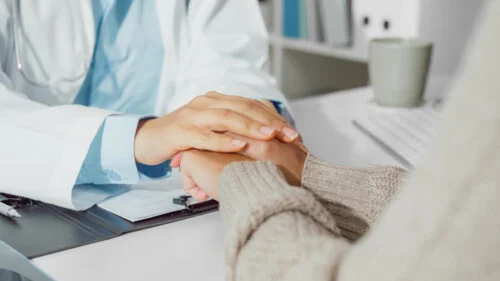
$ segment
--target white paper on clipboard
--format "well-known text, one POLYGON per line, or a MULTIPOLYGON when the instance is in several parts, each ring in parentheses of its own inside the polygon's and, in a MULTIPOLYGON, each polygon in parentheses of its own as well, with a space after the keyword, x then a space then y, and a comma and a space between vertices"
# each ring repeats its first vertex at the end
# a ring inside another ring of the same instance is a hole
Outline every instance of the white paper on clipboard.
POLYGON ((109 199, 97 205, 98 206, 127 220, 134 222, 185 209, 184 206, 173 204, 173 198, 187 194, 183 191, 181 175, 177 170, 173 170, 171 176, 167 179, 156 181, 152 181, 130 186, 130 190, 124 193, 109 199))

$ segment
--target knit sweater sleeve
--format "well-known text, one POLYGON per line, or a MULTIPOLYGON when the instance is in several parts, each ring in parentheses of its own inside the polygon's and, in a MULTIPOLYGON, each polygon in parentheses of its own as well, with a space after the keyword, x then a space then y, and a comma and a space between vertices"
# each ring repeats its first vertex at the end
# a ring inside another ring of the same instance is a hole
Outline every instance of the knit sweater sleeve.
POLYGON ((405 170, 395 167, 385 166, 381 166, 369 168, 350 168, 334 165, 321 160, 309 154, 306 159, 304 166, 302 177, 302 186, 315 195, 322 204, 333 216, 344 237, 351 240, 355 240, 362 236, 376 220, 397 192, 406 174, 405 170))
POLYGON ((227 229, 227 253, 226 257, 227 273, 227 280, 305 280, 313 276, 315 280, 331 280, 336 270, 335 266, 345 251, 350 245, 348 241, 342 237, 331 214, 325 209, 312 193, 302 188, 289 186, 280 171, 275 165, 269 162, 238 162, 227 165, 220 178, 220 194, 219 198, 221 213, 227 229))

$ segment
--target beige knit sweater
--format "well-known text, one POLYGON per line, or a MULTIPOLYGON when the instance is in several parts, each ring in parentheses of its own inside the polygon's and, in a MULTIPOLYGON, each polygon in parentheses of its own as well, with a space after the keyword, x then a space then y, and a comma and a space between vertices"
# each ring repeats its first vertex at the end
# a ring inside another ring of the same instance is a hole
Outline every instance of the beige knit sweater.
POLYGON ((402 184, 403 172, 396 168, 385 167, 366 169, 352 169, 330 165, 309 155, 304 168, 303 187, 293 187, 288 185, 274 164, 265 162, 246 162, 234 163, 225 168, 220 181, 220 195, 221 211, 228 230, 227 264, 228 280, 481 280, 500 280, 500 144, 500 0, 493 0, 486 6, 483 23, 477 34, 463 69, 452 90, 453 95, 445 111, 439 134, 432 144, 420 167, 402 184))
POLYGON ((229 280, 296 280, 314 277, 306 280, 327 280, 332 274, 340 257, 350 246, 350 242, 363 234, 378 216, 395 193, 404 173, 399 168, 385 167, 366 169, 352 169, 330 165, 308 154, 303 175, 303 188, 289 186, 277 167, 269 162, 243 162, 235 163, 225 169, 221 182, 220 200, 223 217, 229 228, 228 262, 229 280), (300 279, 295 271, 294 268, 300 271, 300 279))

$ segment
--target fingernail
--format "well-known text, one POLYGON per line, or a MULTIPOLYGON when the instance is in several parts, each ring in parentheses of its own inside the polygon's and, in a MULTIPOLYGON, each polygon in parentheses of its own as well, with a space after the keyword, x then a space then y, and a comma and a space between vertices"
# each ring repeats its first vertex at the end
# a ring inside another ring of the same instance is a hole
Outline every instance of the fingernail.
POLYGON ((241 140, 234 139, 231 141, 233 146, 238 147, 240 148, 245 146, 246 144, 247 143, 241 140))
POLYGON ((268 126, 264 126, 260 128, 260 132, 264 135, 267 136, 271 136, 276 130, 275 128, 267 127, 268 126))
POLYGON ((299 133, 295 130, 291 128, 288 127, 284 127, 282 130, 283 133, 291 140, 292 140, 296 139, 299 135, 299 133))

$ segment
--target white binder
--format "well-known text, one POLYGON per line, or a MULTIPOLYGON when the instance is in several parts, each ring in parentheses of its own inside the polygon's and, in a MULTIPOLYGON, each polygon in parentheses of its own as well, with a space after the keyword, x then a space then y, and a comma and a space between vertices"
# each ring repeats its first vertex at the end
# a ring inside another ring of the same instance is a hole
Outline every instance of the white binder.
POLYGON ((321 27, 319 11, 318 7, 319 5, 319 0, 306 0, 306 10, 307 20, 308 36, 309 40, 316 42, 320 42, 323 41, 321 27))
POLYGON ((347 46, 351 44, 351 11, 350 7, 351 5, 350 0, 320 0, 319 10, 321 18, 323 35, 326 43, 331 46, 347 46))

